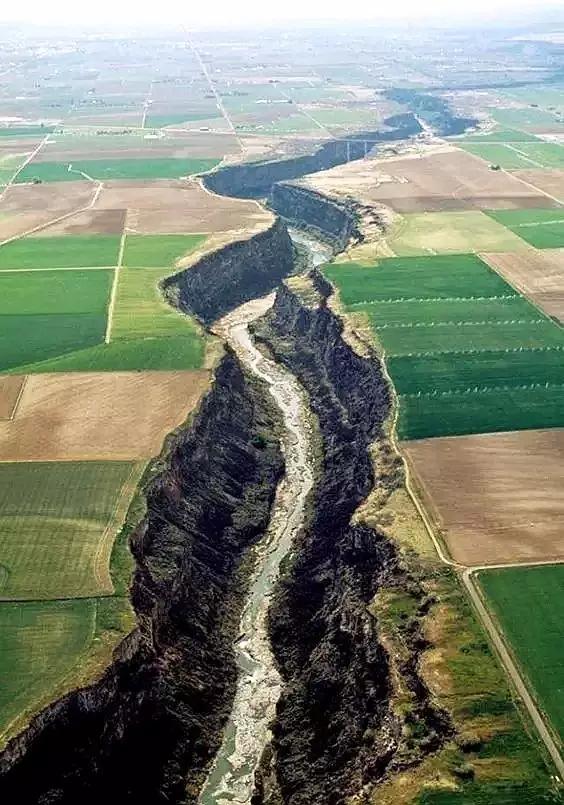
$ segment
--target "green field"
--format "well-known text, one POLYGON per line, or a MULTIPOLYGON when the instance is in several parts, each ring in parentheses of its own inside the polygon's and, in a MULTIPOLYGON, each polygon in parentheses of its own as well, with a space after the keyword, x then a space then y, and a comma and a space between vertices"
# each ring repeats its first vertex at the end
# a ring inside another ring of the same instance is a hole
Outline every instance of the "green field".
POLYGON ((386 241, 395 254, 402 256, 448 253, 457 254, 472 252, 500 252, 521 251, 527 248, 522 240, 510 231, 480 211, 468 211, 464 212, 435 212, 404 215, 386 236, 386 241))
POLYGON ((208 111, 195 112, 191 113, 189 112, 165 114, 148 114, 145 121, 145 128, 148 129, 179 125, 183 123, 194 122, 202 120, 209 120, 215 118, 222 119, 216 108, 208 111))
POLYGON ((351 262, 330 264, 324 268, 324 274, 339 287, 342 302, 347 306, 362 302, 383 301, 390 299, 414 299, 491 297, 502 295, 515 295, 515 291, 479 258, 473 255, 457 255, 453 256, 431 256, 408 258, 390 258, 381 260, 375 265, 367 265, 351 262))
POLYGON ((487 211, 489 216, 505 226, 528 243, 538 249, 553 248, 564 248, 564 209, 549 209, 545 210, 533 209, 531 210, 511 210, 487 211))
MULTIPOLYGON (((552 324, 553 329, 561 335, 562 348, 557 349, 516 349, 510 351, 444 352, 422 355, 389 357, 388 366, 399 394, 461 392, 467 389, 512 388, 535 385, 564 385, 564 331, 552 324)), ((562 414, 564 425, 564 410, 562 414)))
POLYGON ((107 316, 106 312, 113 275, 111 271, 45 271, 27 274, 19 272, 0 274, 0 371, 11 369, 23 364, 39 361, 99 343, 103 340, 106 327, 107 316))
POLYGON ((497 128, 486 134, 475 133, 454 139, 455 144, 476 143, 516 143, 541 141, 535 135, 527 132, 509 128, 497 128))
POLYGON ((484 572, 479 574, 479 582, 490 603, 517 658, 532 686, 536 698, 542 709, 548 716, 562 746, 564 742, 564 656, 562 650, 564 642, 564 565, 542 567, 514 568, 484 572))
POLYGON ((0 269, 76 268, 87 267, 113 267, 117 264, 120 241, 119 236, 105 235, 66 235, 47 237, 27 237, 0 246, 0 269))
POLYGON ((157 267, 173 266, 177 260, 193 251, 206 240, 207 235, 176 235, 128 235, 126 239, 123 260, 123 265, 131 267, 157 267))
POLYGON ((12 603, 0 604, 0 677, 2 681, 0 688, 0 735, 8 730, 11 722, 24 716, 27 711, 37 710, 40 705, 46 703, 56 688, 77 664, 88 649, 95 633, 96 602, 87 599, 65 601, 16 604, 12 603))
POLYGON ((409 324, 431 324, 449 322, 483 322, 520 320, 531 321, 539 318, 539 311, 524 298, 516 294, 507 298, 477 298, 462 299, 377 302, 351 305, 351 310, 367 312, 374 326, 381 328, 385 325, 393 326, 409 324))
POLYGON ((89 596, 108 591, 101 588, 95 572, 96 553, 105 530, 111 519, 123 486, 136 466, 130 462, 108 461, 88 461, 84 462, 24 462, 0 464, 0 599, 40 599, 89 596))
POLYGON ((170 273, 170 269, 132 269, 124 268, 120 271, 111 332, 111 340, 139 338, 145 336, 157 337, 182 336, 194 340, 194 352, 199 354, 203 340, 200 329, 193 319, 183 315, 169 304, 161 295, 158 282, 170 273))
POLYGON ((11 373, 62 372, 83 371, 132 371, 155 370, 168 371, 201 368, 204 354, 204 340, 191 334, 187 336, 166 337, 122 338, 107 344, 102 344, 68 353, 59 357, 32 363, 19 365, 11 369, 11 373))
POLYGON ((148 159, 102 159, 72 161, 72 172, 68 171, 69 162, 33 162, 28 165, 18 174, 17 183, 24 183, 36 180, 47 182, 84 180, 76 171, 82 172, 93 179, 101 180, 178 178, 211 170, 220 162, 216 159, 146 158, 148 159))
POLYGON ((564 387, 541 388, 541 389, 461 393, 442 396, 408 396, 400 398, 400 417, 398 425, 398 435, 400 439, 416 439, 445 436, 557 427, 564 427, 564 387))
POLYGON ((501 125, 510 128, 524 129, 531 131, 543 131, 543 127, 553 127, 561 122, 564 130, 564 121, 558 116, 548 111, 532 107, 527 108, 516 108, 496 109, 492 110, 492 117, 501 125))
POLYGON ((55 126, 28 125, 30 126, 13 126, 9 127, 5 126, 0 126, 0 137, 7 137, 38 136, 43 137, 54 131, 55 126))
POLYGON ((462 142, 457 145, 464 150, 472 154, 493 165, 498 165, 505 170, 529 170, 540 167, 523 153, 518 153, 523 151, 521 142, 518 147, 519 151, 507 144, 492 143, 483 145, 474 143, 466 144, 462 142))
POLYGON ((507 170, 524 170, 558 168, 564 167, 564 147, 557 144, 539 141, 540 142, 526 142, 499 144, 492 143, 483 145, 475 143, 466 144, 460 141, 459 146, 469 152, 492 164, 496 164, 507 170))

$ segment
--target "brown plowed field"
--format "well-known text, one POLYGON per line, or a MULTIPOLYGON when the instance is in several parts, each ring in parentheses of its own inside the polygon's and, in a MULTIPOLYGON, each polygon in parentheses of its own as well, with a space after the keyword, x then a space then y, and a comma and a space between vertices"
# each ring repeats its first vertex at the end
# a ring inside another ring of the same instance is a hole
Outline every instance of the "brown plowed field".
POLYGON ((540 250, 532 250, 521 253, 491 253, 481 255, 489 264, 521 292, 527 296, 548 314, 564 322, 564 249, 540 250))
POLYGON ((36 226, 41 225, 77 209, 87 206, 93 197, 93 184, 86 182, 70 182, 52 183, 40 185, 15 185, 8 188, 2 198, 0 224, 0 241, 23 233, 36 226))
POLYGON ((210 373, 204 370, 176 372, 141 372, 41 374, 28 376, 14 420, 0 422, 0 461, 126 460, 138 460, 152 457, 160 452, 165 436, 183 422, 209 384, 210 373))
POLYGON ((454 560, 468 566, 564 559, 564 429, 553 429, 430 439, 405 443, 404 448, 429 511, 442 531, 454 560))
POLYGON ((556 170, 527 170, 515 171, 514 175, 534 185, 543 191, 564 201, 564 170, 556 170))
POLYGON ((123 231, 126 215, 126 210, 115 209, 117 210, 89 210, 72 217, 40 231, 36 236, 40 237, 66 235, 101 234, 116 234, 120 235, 123 231))
POLYGON ((368 203, 382 203, 401 213, 443 211, 522 208, 555 206, 545 195, 532 189, 504 171, 491 171, 486 163, 461 150, 454 149, 430 153, 420 157, 414 156, 385 159, 360 160, 308 177, 308 184, 323 192, 354 196, 368 203))
POLYGON ((125 208, 129 209, 128 230, 144 234, 206 233, 215 231, 238 230, 252 227, 259 222, 264 222, 265 226, 272 220, 271 214, 262 210, 254 201, 235 200, 214 195, 205 191, 197 182, 186 182, 171 180, 158 180, 143 182, 117 181, 103 188, 95 209, 110 209, 125 208))
POLYGON ((9 420, 13 415, 20 396, 25 378, 25 376, 20 376, 14 375, 12 376, 0 376, 0 420, 9 420))

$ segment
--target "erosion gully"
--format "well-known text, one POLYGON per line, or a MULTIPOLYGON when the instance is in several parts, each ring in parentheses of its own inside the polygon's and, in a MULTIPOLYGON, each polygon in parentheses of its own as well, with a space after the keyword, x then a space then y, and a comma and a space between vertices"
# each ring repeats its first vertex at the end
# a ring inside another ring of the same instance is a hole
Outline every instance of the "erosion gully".
MULTIPOLYGON (((288 370, 265 355, 255 345, 249 331, 249 324, 266 313, 274 302, 274 293, 264 298, 248 302, 223 318, 214 326, 213 331, 233 348, 241 362, 257 377, 264 382, 281 414, 284 427, 282 446, 286 468, 285 475, 278 487, 267 532, 254 551, 254 564, 235 649, 239 674, 233 707, 223 735, 223 741, 199 798, 200 805, 221 805, 225 803, 250 803, 254 788, 254 776, 263 752, 270 739, 269 728, 281 690, 281 680, 271 648, 267 622, 269 601, 278 577, 281 562, 290 553, 293 541, 303 525, 307 498, 314 482, 313 427, 305 393, 296 379, 288 370)), ((289 232, 296 245, 306 252, 311 265, 318 265, 328 259, 330 251, 324 243, 296 230, 289 232)))

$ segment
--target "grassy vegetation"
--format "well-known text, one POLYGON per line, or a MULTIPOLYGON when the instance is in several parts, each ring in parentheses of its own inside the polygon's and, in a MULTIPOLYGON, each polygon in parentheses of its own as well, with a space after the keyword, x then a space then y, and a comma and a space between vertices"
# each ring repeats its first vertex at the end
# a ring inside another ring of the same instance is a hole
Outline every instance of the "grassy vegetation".
POLYGON ((155 337, 180 336, 193 339, 195 343, 202 343, 203 339, 200 328, 193 319, 183 315, 171 306, 161 295, 158 284, 161 279, 170 273, 170 269, 148 268, 144 270, 123 268, 120 272, 112 324, 111 339, 129 339, 147 336, 155 337))
POLYGON ((557 168, 564 166, 564 148, 557 144, 540 141, 538 142, 526 142, 499 144, 490 143, 484 144, 459 142, 460 147, 490 163, 499 165, 506 170, 523 170, 557 168))
POLYGON ((176 261, 192 252, 206 240, 207 235, 128 235, 126 239, 123 260, 123 265, 131 267, 156 267, 173 266, 176 261))
POLYGON ((443 396, 400 397, 400 416, 398 426, 398 434, 401 439, 417 439, 430 437, 557 427, 564 427, 564 387, 554 387, 537 389, 462 393, 443 396))
POLYGON ((99 344, 93 347, 78 350, 56 358, 15 367, 11 369, 12 373, 88 371, 124 371, 196 369, 202 366, 204 350, 203 338, 195 338, 191 333, 189 336, 132 338, 115 340, 108 344, 99 344))
POLYGON ((0 464, 0 598, 41 599, 91 595, 112 592, 103 586, 103 579, 97 577, 95 564, 98 548, 111 519, 123 486, 131 474, 134 466, 131 462, 89 462, 24 462, 0 464))
POLYGON ((510 210, 488 211, 489 216, 505 226, 531 245, 539 249, 564 247, 564 210, 558 209, 543 210, 533 209, 531 210, 510 210))
POLYGON ((120 237, 110 235, 67 235, 65 236, 39 237, 28 237, 17 240, 0 247, 0 269, 68 268, 93 267, 109 267, 117 265, 120 237))
POLYGON ((43 271, 30 274, 17 272, 0 274, 0 370, 4 371, 25 363, 38 361, 98 343, 103 340, 106 324, 106 313, 112 278, 112 271, 43 271))
MULTIPOLYGON (((451 353, 453 365, 465 360, 465 356, 457 356, 457 352, 475 350, 484 355, 497 355, 500 363, 508 367, 506 374, 510 372, 513 353, 498 352, 502 350, 533 349, 552 347, 564 347, 564 330, 556 326, 549 319, 539 319, 538 312, 536 320, 524 323, 520 321, 506 323, 502 321, 463 323, 441 323, 423 326, 387 326, 378 328, 378 339, 388 355, 414 355, 423 356, 416 359, 424 375, 427 375, 427 368, 432 366, 425 361, 432 358, 428 353, 451 353)), ((519 375, 514 382, 527 383, 526 375, 519 375)), ((487 385, 491 378, 488 374, 480 385, 487 385)), ((559 353, 561 361, 564 353, 559 353)), ((526 353, 515 353, 521 355, 526 353)))
POLYGON ((357 263, 334 263, 325 267, 324 274, 339 287, 341 301, 347 306, 362 302, 383 301, 391 299, 416 299, 489 297, 503 295, 515 295, 515 291, 479 258, 473 255, 456 255, 452 256, 432 256, 409 258, 392 258, 381 260, 375 265, 365 265, 357 263))
POLYGON ((541 567, 515 568, 488 571, 480 574, 479 581, 526 675, 530 681, 541 708, 547 714, 562 745, 564 741, 564 701, 562 694, 564 683, 564 658, 562 651, 564 636, 564 621, 561 608, 564 604, 564 565, 541 567))
POLYGON ((367 312, 375 328, 385 325, 428 324, 444 322, 478 322, 524 320, 538 319, 539 313, 537 309, 521 296, 516 295, 508 298, 496 298, 435 300, 379 302, 353 306, 355 310, 367 312))
MULTIPOLYGON (((564 122, 561 117, 547 111, 537 108, 529 107, 527 108, 514 108, 496 109, 492 110, 492 116, 500 125, 511 128, 523 129, 533 131, 542 131, 544 127, 549 126, 551 128, 560 123, 564 126, 564 122)), ((535 92, 535 99, 531 99, 531 103, 537 103, 537 96, 535 92)))
POLYGON ((43 137, 54 131, 55 126, 31 125, 27 126, 0 126, 0 137, 15 137, 38 136, 43 137))
MULTIPOLYGON (((446 352, 420 356, 389 357, 388 365, 399 394, 435 393, 463 391, 467 389, 495 387, 515 387, 536 384, 561 384, 564 388, 564 352, 559 349, 538 350, 496 351, 481 351, 469 353, 446 352)), ((552 327, 558 334, 563 332, 559 327, 552 327)))
POLYGON ((99 343, 103 340, 106 327, 106 314, 38 314, 36 315, 0 315, 0 372, 11 370, 21 365, 53 358, 75 350, 92 346, 99 343))
MULTIPOLYGON (((458 144, 464 150, 472 154, 493 165, 497 165, 506 170, 522 170, 533 169, 540 166, 534 164, 526 155, 521 154, 512 147, 507 144, 480 144, 474 143, 466 144, 462 142, 458 144)), ((522 150, 522 144, 519 144, 519 150, 522 150)))
POLYGON ((109 159, 81 160, 72 162, 72 171, 68 170, 69 162, 34 162, 25 167, 18 175, 16 182, 22 183, 38 180, 45 182, 85 180, 77 172, 82 172, 95 180, 128 179, 133 180, 167 178, 178 178, 207 171, 219 164, 219 160, 213 159, 151 158, 145 159, 109 159))
POLYGON ((423 255, 431 253, 450 253, 457 254, 474 251, 492 252, 501 251, 505 252, 522 250, 526 248, 523 242, 510 231, 479 211, 466 211, 462 212, 444 212, 413 214, 406 215, 399 220, 395 227, 386 237, 387 242, 397 256, 423 255))
POLYGON ((507 128, 497 128, 486 134, 482 134, 476 133, 468 135, 464 135, 460 140, 456 140, 457 143, 486 143, 490 142, 503 143, 510 143, 533 142, 540 140, 533 134, 515 129, 507 128))
POLYGON ((87 599, 65 601, 16 604, 8 603, 0 604, 0 675, 2 682, 0 689, 0 736, 7 730, 13 720, 22 718, 27 710, 36 710, 40 704, 49 699, 55 689, 76 665, 87 650, 94 636, 95 626, 96 603, 87 599))

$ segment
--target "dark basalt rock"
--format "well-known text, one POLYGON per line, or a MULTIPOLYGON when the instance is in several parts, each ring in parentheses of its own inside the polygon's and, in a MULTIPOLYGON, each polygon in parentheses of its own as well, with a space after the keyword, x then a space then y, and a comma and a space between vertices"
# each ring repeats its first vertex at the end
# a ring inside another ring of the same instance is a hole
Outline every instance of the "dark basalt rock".
MULTIPOLYGON (((256 334, 305 386, 318 419, 322 437, 323 463, 313 499, 313 515, 301 538, 292 566, 280 583, 270 613, 270 635, 284 684, 273 727, 273 740, 258 775, 255 802, 273 805, 341 805, 395 766, 401 745, 403 723, 391 709, 392 686, 388 657, 380 642, 377 622, 367 607, 382 584, 406 585, 407 574, 393 544, 382 534, 350 519, 373 486, 387 481, 374 476, 368 446, 383 436, 381 427, 390 410, 389 391, 378 362, 360 358, 342 338, 342 324, 324 304, 314 310, 302 306, 296 296, 283 286, 269 315, 257 325, 256 334)), ((418 702, 415 717, 428 738, 425 750, 412 756, 410 763, 438 747, 449 732, 448 719, 433 707, 417 669, 417 658, 426 643, 415 634, 412 660, 401 669, 418 702)), ((317 290, 326 296, 331 290, 327 282, 318 274, 317 290)))
POLYGON ((34 718, 29 728, 10 743, 0 758, 0 801, 12 805, 69 805, 194 803, 207 766, 219 746, 222 728, 231 708, 236 679, 233 651, 245 589, 245 576, 239 571, 247 551, 263 534, 283 464, 277 440, 270 436, 277 427, 263 387, 247 379, 235 358, 228 353, 217 370, 215 382, 189 428, 173 439, 163 472, 150 483, 147 494, 148 514, 134 537, 132 545, 137 565, 132 593, 139 626, 117 649, 114 663, 96 684, 68 695, 34 718))
POLYGON ((204 257, 196 264, 164 280, 162 284, 163 291, 173 304, 186 312, 194 314, 205 324, 210 324, 223 315, 243 303, 265 295, 278 286, 282 279, 292 273, 294 266, 294 247, 284 224, 279 218, 268 229, 250 238, 232 243, 204 257))

